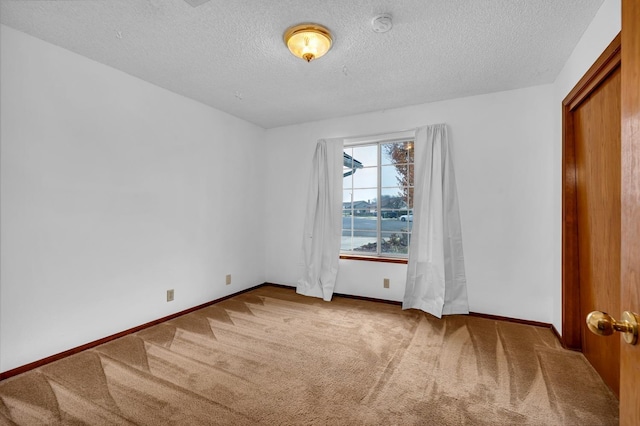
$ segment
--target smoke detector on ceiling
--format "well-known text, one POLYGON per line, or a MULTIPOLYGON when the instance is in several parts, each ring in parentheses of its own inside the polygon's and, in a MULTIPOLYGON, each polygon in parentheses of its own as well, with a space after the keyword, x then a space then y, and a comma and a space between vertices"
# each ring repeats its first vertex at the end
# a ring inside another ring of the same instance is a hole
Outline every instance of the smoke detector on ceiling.
POLYGON ((373 31, 379 33, 383 33, 388 31, 393 27, 392 20, 392 16, 389 14, 381 14, 373 18, 372 23, 372 27, 373 31))

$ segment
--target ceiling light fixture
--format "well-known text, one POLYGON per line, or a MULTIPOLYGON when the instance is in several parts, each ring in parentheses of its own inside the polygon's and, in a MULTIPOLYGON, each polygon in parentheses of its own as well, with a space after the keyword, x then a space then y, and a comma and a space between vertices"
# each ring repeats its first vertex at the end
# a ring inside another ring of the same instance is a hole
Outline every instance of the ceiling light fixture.
POLYGON ((291 52, 294 55, 309 62, 322 56, 329 51, 332 45, 332 37, 328 29, 320 25, 316 24, 307 23, 293 26, 286 30, 283 37, 285 43, 291 52))

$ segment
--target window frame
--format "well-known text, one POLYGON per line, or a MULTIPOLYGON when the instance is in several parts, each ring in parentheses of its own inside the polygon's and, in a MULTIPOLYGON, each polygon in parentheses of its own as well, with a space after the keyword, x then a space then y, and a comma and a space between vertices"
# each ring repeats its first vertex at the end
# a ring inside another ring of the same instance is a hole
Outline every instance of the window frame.
MULTIPOLYGON (((408 131, 353 138, 344 138, 344 149, 365 146, 370 146, 375 145, 377 153, 376 176, 377 181, 376 188, 376 253, 366 252, 348 251, 340 249, 340 259, 373 261, 395 263, 400 263, 407 264, 409 255, 409 247, 407 247, 407 253, 385 253, 381 252, 381 243, 385 233, 381 228, 382 214, 383 210, 380 202, 382 198, 383 187, 382 176, 383 167, 388 165, 382 165, 382 148, 384 144, 389 143, 407 142, 415 144, 415 131, 408 131)), ((411 225, 406 232, 408 238, 411 239, 412 229, 411 225)), ((415 158, 412 162, 407 162, 407 166, 415 167, 415 158)), ((407 211, 412 210, 411 205, 412 201, 406 200, 409 202, 407 206, 407 211)), ((351 202, 351 209, 353 212, 353 203, 355 202, 352 197, 351 202)), ((346 228, 341 227, 341 236, 346 228)), ((414 187, 414 181, 407 188, 414 187)), ((343 184, 343 192, 347 189, 343 184)), ((352 191, 358 189, 351 186, 352 191)))

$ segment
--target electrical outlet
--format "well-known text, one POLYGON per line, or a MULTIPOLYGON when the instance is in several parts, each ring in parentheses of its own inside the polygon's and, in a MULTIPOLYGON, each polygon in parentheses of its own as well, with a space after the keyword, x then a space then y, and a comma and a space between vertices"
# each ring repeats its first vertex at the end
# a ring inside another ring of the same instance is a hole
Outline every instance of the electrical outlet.
POLYGON ((390 280, 388 278, 384 278, 383 283, 383 287, 385 288, 389 288, 390 286, 390 280))
POLYGON ((226 285, 230 285, 231 283, 231 274, 227 274, 229 275, 226 275, 226 285))
POLYGON ((167 302, 173 301, 174 299, 174 289, 169 289, 171 290, 167 290, 167 302))

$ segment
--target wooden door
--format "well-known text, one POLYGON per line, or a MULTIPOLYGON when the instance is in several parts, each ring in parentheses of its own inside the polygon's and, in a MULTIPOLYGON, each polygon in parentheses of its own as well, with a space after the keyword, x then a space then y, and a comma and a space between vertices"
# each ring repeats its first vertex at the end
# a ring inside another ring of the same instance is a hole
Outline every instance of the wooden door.
MULTIPOLYGON (((573 111, 577 197, 578 252, 580 291, 580 315, 583 319, 592 311, 599 310, 616 315, 620 312, 620 204, 621 127, 620 98, 621 76, 620 67, 616 67, 573 111)), ((583 323, 582 330, 582 352, 616 395, 619 391, 619 365, 620 339, 607 340, 590 332, 583 323)))
MULTIPOLYGON (((640 2, 633 0, 622 0, 622 177, 621 220, 622 230, 621 253, 621 310, 634 312, 640 315, 640 2)), ((633 346, 623 342, 621 346, 620 393, 620 424, 624 426, 640 425, 640 344, 633 346)))
POLYGON ((617 315, 620 309, 620 217, 621 115, 620 108, 621 86, 621 38, 618 36, 564 101, 563 126, 564 145, 563 224, 563 338, 568 347, 581 350, 614 393, 618 396, 620 374, 619 367, 620 339, 608 340, 590 333, 584 319, 589 312, 599 310, 617 315))
MULTIPOLYGON (((599 310, 617 315, 620 310, 620 196, 621 135, 620 90, 621 78, 620 67, 616 67, 573 111, 573 124, 575 151, 577 209, 580 317, 585 318, 592 311, 599 310)), ((590 332, 583 323, 581 349, 585 356, 598 372, 614 393, 618 394, 620 373, 619 369, 620 339, 605 339, 590 332)))

